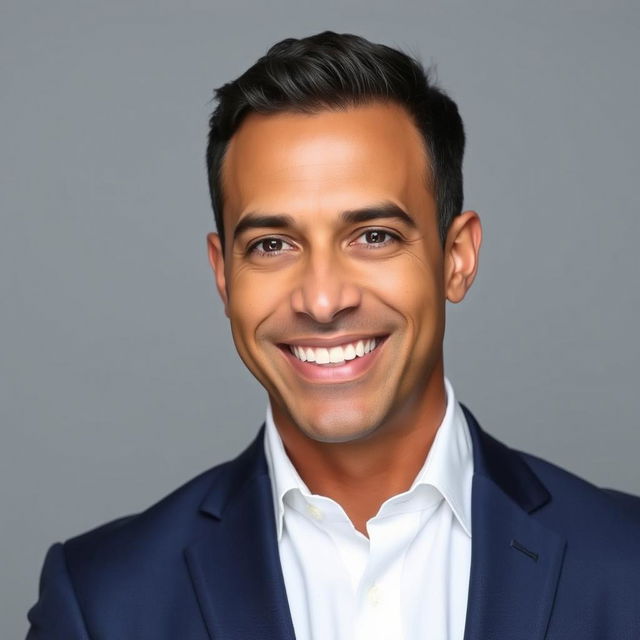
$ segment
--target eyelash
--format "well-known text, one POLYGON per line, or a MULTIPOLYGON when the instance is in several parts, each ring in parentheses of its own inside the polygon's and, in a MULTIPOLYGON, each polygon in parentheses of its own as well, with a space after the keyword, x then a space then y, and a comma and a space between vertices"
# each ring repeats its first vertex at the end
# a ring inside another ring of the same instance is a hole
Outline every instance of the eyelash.
MULTIPOLYGON (((283 254, 284 250, 271 251, 257 250, 260 245, 271 240, 277 240, 286 245, 292 246, 291 243, 277 236, 271 236, 256 241, 250 244, 246 251, 247 255, 255 254, 264 257, 273 257, 283 254)), ((381 243, 358 243, 367 248, 375 250, 381 247, 385 247, 392 243, 400 240, 400 236, 387 230, 378 228, 368 228, 360 233, 356 239, 360 238, 368 233, 377 232, 382 234, 390 238, 381 243)))
POLYGON ((281 242, 286 245, 292 246, 290 243, 283 239, 276 236, 263 238, 250 244, 247 249, 246 252, 247 255, 255 254, 264 257, 272 257, 280 255, 284 250, 272 251, 258 251, 257 248, 260 245, 271 240, 277 240, 281 242))
POLYGON ((376 232, 388 236, 391 240, 388 239, 381 243, 361 243, 368 249, 377 249, 381 247, 385 247, 393 242, 396 242, 400 240, 400 236, 385 229, 377 228, 369 228, 362 232, 356 239, 361 237, 369 233, 376 232))

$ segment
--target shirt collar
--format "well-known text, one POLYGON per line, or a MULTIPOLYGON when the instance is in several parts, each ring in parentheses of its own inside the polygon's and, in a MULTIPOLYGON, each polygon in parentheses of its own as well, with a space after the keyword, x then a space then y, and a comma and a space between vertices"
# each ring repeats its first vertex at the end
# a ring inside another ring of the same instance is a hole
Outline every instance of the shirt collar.
POLYGON ((307 496, 312 495, 290 460, 286 452, 282 441, 274 422, 270 403, 268 402, 265 423, 265 436, 264 440, 265 452, 271 483, 278 540, 281 540, 284 514, 284 497, 288 492, 298 490, 307 496))
MULTIPOLYGON (((471 494, 473 470, 473 460, 471 439, 465 417, 459 404, 456 400, 453 388, 449 380, 445 376, 444 380, 447 402, 445 413, 427 457, 407 494, 413 494, 418 486, 428 485, 436 488, 444 498, 467 535, 471 536, 471 494)), ((281 539, 284 514, 284 498, 287 493, 297 490, 305 496, 312 495, 309 490, 291 462, 287 454, 274 422, 270 404, 267 404, 264 445, 271 483, 278 540, 281 539)))

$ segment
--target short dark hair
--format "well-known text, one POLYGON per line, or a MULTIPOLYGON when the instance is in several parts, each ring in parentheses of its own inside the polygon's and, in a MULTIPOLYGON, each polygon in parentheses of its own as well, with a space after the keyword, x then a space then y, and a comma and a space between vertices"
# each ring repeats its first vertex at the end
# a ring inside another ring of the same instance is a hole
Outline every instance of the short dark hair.
POLYGON ((443 244, 452 219, 461 212, 463 200, 462 160, 465 142, 464 128, 455 102, 435 85, 419 61, 403 52, 385 45, 373 43, 357 35, 325 31, 302 39, 288 38, 273 45, 265 55, 239 77, 214 91, 218 104, 211 116, 206 156, 210 194, 216 225, 224 248, 222 165, 228 143, 248 113, 270 114, 280 112, 316 113, 325 109, 339 109, 379 101, 392 101, 404 107, 413 119, 424 140, 430 161, 430 186, 436 199, 440 239, 443 244))

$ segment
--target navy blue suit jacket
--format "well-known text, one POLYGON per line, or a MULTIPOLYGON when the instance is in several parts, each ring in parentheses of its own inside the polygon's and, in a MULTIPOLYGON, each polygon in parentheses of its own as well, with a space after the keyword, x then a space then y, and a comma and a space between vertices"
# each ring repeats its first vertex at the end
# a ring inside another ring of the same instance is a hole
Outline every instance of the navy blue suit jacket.
MULTIPOLYGON (((39 600, 27 614, 31 623, 28 640, 289 640, 295 639, 279 561, 271 493, 261 430, 256 439, 238 458, 207 471, 144 512, 117 520, 49 549, 42 571, 39 600)), ((484 432, 465 407, 472 438, 475 468, 472 493, 472 555, 465 640, 570 640, 640 640, 640 499, 625 494, 602 490, 538 458, 511 450, 484 432)))

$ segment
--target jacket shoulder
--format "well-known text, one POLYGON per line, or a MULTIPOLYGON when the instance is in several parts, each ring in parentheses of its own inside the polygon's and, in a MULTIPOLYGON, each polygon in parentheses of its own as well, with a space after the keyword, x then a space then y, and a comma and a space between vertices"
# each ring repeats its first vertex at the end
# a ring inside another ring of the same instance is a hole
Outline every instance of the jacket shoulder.
POLYGON ((166 544, 170 538, 175 541, 189 535, 200 504, 209 491, 215 486, 217 480, 231 463, 226 462, 209 469, 188 481, 141 512, 123 516, 100 525, 66 540, 63 544, 70 568, 87 567, 99 563, 104 566, 114 566, 113 562, 126 563, 134 555, 144 550, 147 555, 154 546, 166 544))
POLYGON ((264 470, 260 435, 236 458, 213 467, 190 480, 143 511, 113 520, 51 547, 41 574, 40 598, 29 614, 32 627, 30 638, 42 637, 38 633, 52 630, 52 620, 60 618, 65 625, 64 637, 71 636, 66 630, 71 625, 87 630, 85 635, 76 634, 72 637, 94 637, 108 629, 111 637, 176 637, 164 635, 175 624, 174 613, 181 606, 189 623, 181 624, 181 637, 192 637, 187 630, 193 626, 194 636, 201 637, 204 632, 202 619, 197 610, 197 600, 190 597, 193 587, 184 554, 192 543, 210 534, 211 520, 218 518, 233 495, 264 470))
POLYGON ((256 473, 260 471, 260 452, 262 440, 259 435, 249 447, 235 458, 208 469, 190 480, 143 511, 113 520, 69 539, 62 544, 72 581, 80 587, 105 588, 110 584, 121 583, 123 576, 139 576, 144 580, 155 574, 159 579, 162 573, 173 571, 182 566, 184 549, 205 533, 211 517, 215 517, 215 509, 208 508, 212 504, 224 507, 225 501, 256 473))
POLYGON ((640 533, 640 496, 614 489, 599 487, 583 478, 557 465, 532 454, 519 451, 514 452, 521 457, 550 492, 552 497, 549 505, 543 509, 542 514, 546 510, 568 526, 588 525, 588 530, 596 530, 608 528, 622 532, 626 531, 636 536, 640 533))

